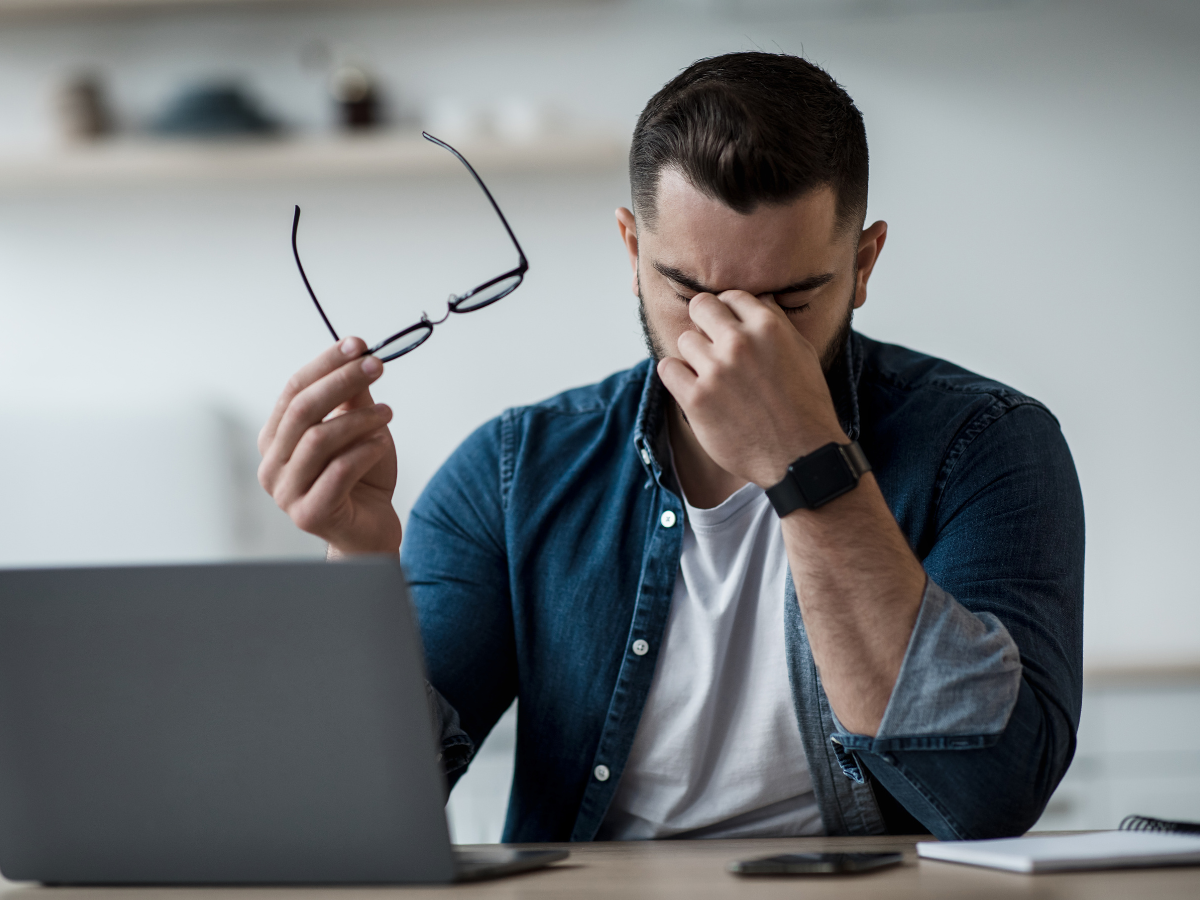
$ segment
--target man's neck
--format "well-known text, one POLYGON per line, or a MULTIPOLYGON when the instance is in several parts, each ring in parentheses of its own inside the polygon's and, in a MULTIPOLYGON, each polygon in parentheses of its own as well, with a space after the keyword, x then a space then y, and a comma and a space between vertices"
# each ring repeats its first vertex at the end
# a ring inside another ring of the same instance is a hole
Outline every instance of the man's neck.
POLYGON ((669 404, 667 421, 676 474, 687 501, 694 507, 707 509, 717 506, 748 482, 743 479, 731 474, 716 464, 700 444, 676 403, 672 400, 669 404))

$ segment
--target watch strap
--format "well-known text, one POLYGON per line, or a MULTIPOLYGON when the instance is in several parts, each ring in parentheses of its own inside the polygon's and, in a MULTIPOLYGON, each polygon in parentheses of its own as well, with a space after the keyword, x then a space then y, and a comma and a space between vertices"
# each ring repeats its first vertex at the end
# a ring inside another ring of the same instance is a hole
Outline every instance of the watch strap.
POLYGON ((801 457, 788 467, 788 471, 780 482, 765 491, 778 516, 783 517, 797 509, 815 509, 853 489, 864 474, 871 471, 871 465, 856 440, 846 444, 830 443, 805 456, 801 457))

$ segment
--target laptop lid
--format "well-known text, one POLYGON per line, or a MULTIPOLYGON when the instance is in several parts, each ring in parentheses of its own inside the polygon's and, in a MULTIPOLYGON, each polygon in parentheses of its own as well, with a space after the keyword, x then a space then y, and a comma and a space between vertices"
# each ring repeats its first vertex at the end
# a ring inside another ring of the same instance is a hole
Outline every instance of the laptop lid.
POLYGON ((7 879, 65 883, 399 883, 452 881, 455 873, 444 812, 445 784, 438 762, 424 682, 421 646, 399 562, 378 558, 337 563, 275 563, 0 571, 0 870, 7 879))

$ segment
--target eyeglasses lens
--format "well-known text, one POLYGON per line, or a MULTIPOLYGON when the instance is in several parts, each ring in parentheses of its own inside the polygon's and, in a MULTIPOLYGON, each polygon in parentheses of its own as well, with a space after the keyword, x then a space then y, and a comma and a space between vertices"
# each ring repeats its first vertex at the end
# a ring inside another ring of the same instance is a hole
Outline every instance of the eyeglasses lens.
POLYGON ((512 274, 492 284, 469 296, 455 305, 455 311, 459 313, 469 312, 478 309, 498 300, 510 293, 520 284, 523 277, 519 274, 512 274))
POLYGON ((407 353, 416 348, 431 336, 433 329, 432 325, 422 323, 400 334, 374 349, 373 354, 384 362, 394 359, 407 353))

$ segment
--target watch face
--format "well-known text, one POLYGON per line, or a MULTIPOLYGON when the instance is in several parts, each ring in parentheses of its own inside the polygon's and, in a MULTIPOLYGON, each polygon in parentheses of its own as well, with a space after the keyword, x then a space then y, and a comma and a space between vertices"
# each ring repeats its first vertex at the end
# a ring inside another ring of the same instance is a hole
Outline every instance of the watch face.
POLYGON ((828 444, 804 458, 803 465, 792 468, 793 477, 800 487, 810 507, 816 507, 854 487, 858 482, 843 456, 837 444, 828 444))

